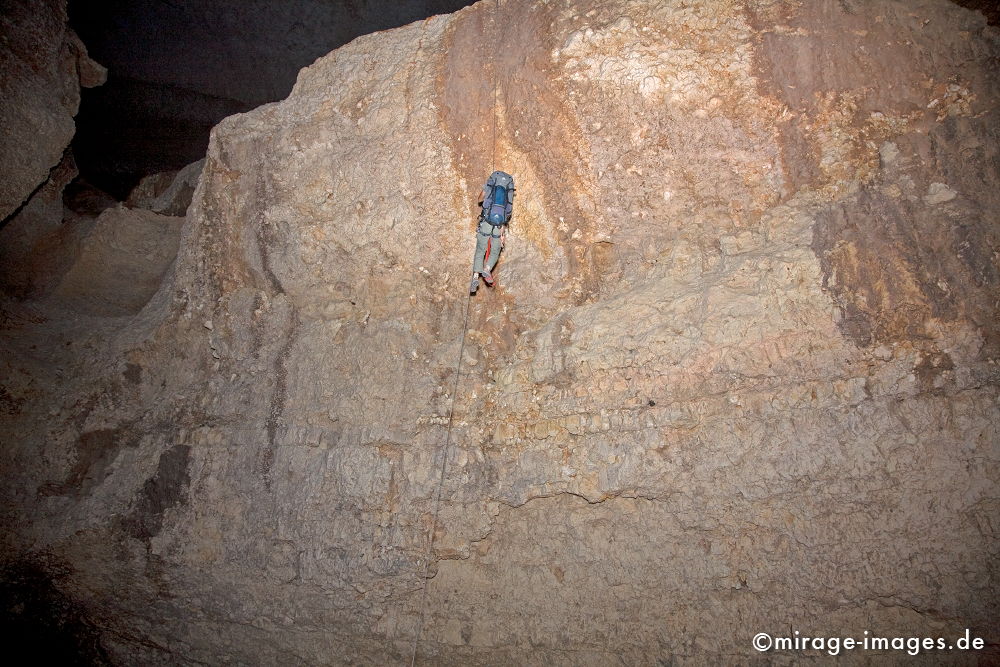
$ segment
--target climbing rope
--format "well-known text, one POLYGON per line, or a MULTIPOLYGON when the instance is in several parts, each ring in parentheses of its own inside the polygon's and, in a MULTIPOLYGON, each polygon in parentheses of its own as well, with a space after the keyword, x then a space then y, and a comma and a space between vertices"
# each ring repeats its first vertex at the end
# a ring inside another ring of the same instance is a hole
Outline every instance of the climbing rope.
POLYGON ((432 524, 430 538, 430 545, 424 571, 420 608, 421 612, 411 657, 410 666, 414 666, 425 621, 428 582, 431 561, 434 557, 434 546, 439 515, 440 504, 450 447, 454 413, 468 328, 469 310, 471 299, 471 294, 466 294, 463 328, 449 415, 446 439, 440 469, 438 484, 435 498, 432 524))
MULTIPOLYGON (((493 60, 493 80, 494 84, 493 89, 493 100, 492 137, 491 168, 491 173, 496 170, 496 165, 495 161, 497 144, 496 140, 497 120, 497 94, 499 78, 498 73, 496 53, 499 53, 499 48, 495 48, 493 60)), ((500 6, 500 0, 496 0, 495 10, 492 19, 494 26, 494 33, 496 33, 496 19, 500 6)), ((499 36, 495 37, 497 44, 499 41, 499 36)))
MULTIPOLYGON (((414 640, 410 663, 410 667, 414 667, 425 623, 429 576, 431 563, 434 559, 434 548, 438 524, 440 505, 450 449, 454 414, 458 394, 465 343, 467 338, 471 293, 467 290, 460 347, 450 408, 444 448, 435 498, 428 556, 425 564, 421 596, 419 621, 414 640)), ((498 80, 496 62, 496 56, 494 55, 494 71, 492 130, 491 171, 495 171, 497 115, 497 96, 498 80)), ((495 10, 492 19, 495 29, 497 16, 500 6, 500 0, 496 0, 495 10)))

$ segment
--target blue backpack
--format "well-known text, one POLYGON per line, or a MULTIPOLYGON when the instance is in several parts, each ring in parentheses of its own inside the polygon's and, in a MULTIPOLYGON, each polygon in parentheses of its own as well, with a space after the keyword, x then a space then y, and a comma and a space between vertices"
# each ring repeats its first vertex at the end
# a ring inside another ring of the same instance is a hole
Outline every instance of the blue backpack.
POLYGON ((515 189, 513 177, 502 171, 495 171, 488 179, 485 186, 486 194, 483 203, 483 219, 492 225, 498 226, 506 224, 511 216, 515 189))

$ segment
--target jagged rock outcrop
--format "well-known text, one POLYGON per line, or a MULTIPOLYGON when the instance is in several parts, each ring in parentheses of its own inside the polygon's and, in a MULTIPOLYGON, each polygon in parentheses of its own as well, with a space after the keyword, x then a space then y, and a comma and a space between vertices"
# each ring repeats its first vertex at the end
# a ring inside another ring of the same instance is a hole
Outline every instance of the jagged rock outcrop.
POLYGON ((3 50, 0 56, 0 94, 5 102, 0 107, 0 153, 3 157, 0 175, 0 221, 5 222, 47 179, 50 171, 60 163, 75 131, 73 119, 79 106, 80 86, 91 87, 102 84, 107 74, 104 68, 90 59, 82 42, 67 26, 66 0, 4 0, 0 6, 0 32, 4 37, 3 50))
POLYGON ((129 195, 126 204, 133 208, 144 208, 167 216, 184 216, 190 204, 196 186, 204 166, 204 160, 199 160, 177 171, 154 174, 143 179, 129 195))
POLYGON ((87 223, 64 225, 63 189, 79 174, 69 145, 75 130, 74 120, 80 101, 80 88, 102 85, 107 71, 88 57, 85 46, 67 25, 66 0, 31 2, 24 0, 4 0, 0 5, 0 35, 4 36, 0 63, 0 147, 0 289, 5 295, 19 298, 38 297, 47 293, 74 259, 80 237, 88 231, 87 223))
MULTIPOLYGON (((996 659, 1000 453, 997 355, 998 37, 979 15, 942 0, 849 2, 534 2, 505 0, 357 40, 303 70, 289 99, 229 118, 216 127, 173 268, 132 319, 79 314, 62 320, 55 302, 14 314, 7 326, 2 516, 5 560, 44 566, 59 592, 76 602, 112 662, 405 663, 418 645, 421 664, 630 664, 797 661, 822 651, 757 654, 749 643, 756 632, 818 636, 959 637, 966 629, 992 643, 984 652, 937 652, 927 659, 969 664, 996 659), (466 300, 476 193, 494 164, 516 174, 519 196, 497 288, 466 300)), ((909 659, 904 652, 843 651, 851 662, 909 659)))

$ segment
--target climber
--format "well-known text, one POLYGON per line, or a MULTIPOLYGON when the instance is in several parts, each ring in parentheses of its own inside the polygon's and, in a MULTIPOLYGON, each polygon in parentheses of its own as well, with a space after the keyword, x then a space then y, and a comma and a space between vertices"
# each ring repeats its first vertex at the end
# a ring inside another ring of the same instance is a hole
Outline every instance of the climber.
POLYGON ((515 191, 514 180, 512 176, 502 171, 494 171, 484 185, 478 202, 482 207, 477 226, 477 239, 473 275, 469 294, 475 294, 478 289, 480 275, 489 287, 495 283, 491 272, 496 265, 500 252, 505 244, 506 228, 512 213, 512 201, 515 191))

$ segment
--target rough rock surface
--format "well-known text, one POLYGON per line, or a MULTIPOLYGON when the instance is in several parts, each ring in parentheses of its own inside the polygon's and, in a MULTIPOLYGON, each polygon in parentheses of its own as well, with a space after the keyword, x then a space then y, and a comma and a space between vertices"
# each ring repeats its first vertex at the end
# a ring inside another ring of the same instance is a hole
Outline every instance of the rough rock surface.
MULTIPOLYGON (((421 664, 692 664, 819 659, 821 651, 757 654, 749 642, 758 631, 816 636, 960 637, 966 627, 989 642, 986 652, 930 653, 928 663, 997 661, 1000 543, 998 353, 998 36, 982 17, 943 0, 537 2, 505 0, 357 40, 303 70, 290 97, 216 126, 174 267, 134 317, 62 316, 53 302, 10 312, 4 330, 2 538, 6 564, 41 569, 95 629, 109 661, 122 663, 397 664, 409 661, 419 627, 421 664), (494 164, 519 178, 516 210, 496 289, 466 300, 475 194, 494 164)), ((842 654, 849 663, 911 660, 903 651, 842 654)))
POLYGON ((48 179, 49 171, 59 164, 75 132, 74 118, 80 102, 80 86, 91 87, 100 85, 106 77, 106 70, 88 57, 85 46, 67 25, 66 0, 1 0, 0 5, 0 33, 3 37, 3 47, 0 53, 0 147, 2 166, 0 173, 0 221, 5 221, 48 179))

